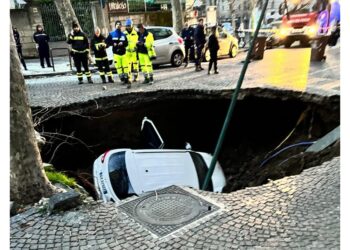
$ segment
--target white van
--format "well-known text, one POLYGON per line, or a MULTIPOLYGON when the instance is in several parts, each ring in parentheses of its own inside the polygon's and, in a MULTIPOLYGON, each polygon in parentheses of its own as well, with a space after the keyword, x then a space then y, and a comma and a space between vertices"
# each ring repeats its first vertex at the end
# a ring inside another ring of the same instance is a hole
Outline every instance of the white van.
MULTIPOLYGON (((199 189, 203 185, 212 157, 212 156, 206 153, 189 150, 144 149, 140 150, 122 149, 117 149, 108 151, 95 160, 93 168, 95 185, 99 198, 105 202, 112 201, 117 202, 131 194, 135 194, 139 195, 143 193, 160 189, 173 185, 186 186, 199 189)), ((219 163, 217 162, 209 187, 209 191, 221 192, 226 183, 225 177, 222 169, 219 163)))

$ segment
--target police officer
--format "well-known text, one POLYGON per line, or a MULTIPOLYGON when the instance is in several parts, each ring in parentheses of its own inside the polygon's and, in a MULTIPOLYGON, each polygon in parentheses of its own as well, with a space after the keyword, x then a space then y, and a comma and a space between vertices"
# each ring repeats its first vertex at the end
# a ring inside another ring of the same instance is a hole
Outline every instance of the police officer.
POLYGON ((106 40, 105 40, 107 45, 109 45, 113 46, 113 50, 115 65, 117 72, 122 83, 129 84, 128 86, 129 88, 131 83, 129 79, 128 68, 129 67, 128 62, 126 55, 126 48, 128 45, 128 41, 126 35, 121 31, 121 27, 122 27, 121 21, 116 21, 115 24, 116 29, 112 32, 110 32, 110 33, 106 40))
POLYGON ((49 56, 49 46, 48 41, 49 43, 49 37, 45 32, 43 29, 43 28, 40 24, 36 26, 36 32, 33 34, 33 38, 36 44, 39 54, 41 67, 44 68, 45 68, 44 63, 44 58, 45 58, 47 66, 48 67, 52 67, 50 63, 49 56))
POLYGON ((128 42, 128 45, 126 49, 126 56, 128 60, 129 64, 128 73, 129 71, 129 78, 131 78, 131 73, 133 76, 133 82, 136 82, 138 78, 139 67, 138 62, 136 48, 136 44, 138 40, 138 35, 134 28, 133 27, 133 23, 131 19, 127 19, 125 24, 126 28, 125 34, 126 34, 128 42))
POLYGON ((205 36, 204 32, 203 19, 199 19, 199 21, 194 33, 194 37, 197 50, 196 48, 196 50, 196 71, 200 71, 204 69, 201 66, 202 55, 202 51, 206 42, 205 36))
POLYGON ((184 61, 185 63, 185 67, 187 67, 189 58, 189 53, 190 55, 192 54, 188 52, 190 51, 192 52, 194 45, 194 29, 186 23, 185 22, 185 27, 182 31, 181 33, 181 37, 183 38, 185 45, 185 57, 184 61))
POLYGON ((95 32, 95 34, 91 41, 91 46, 93 50, 95 55, 95 59, 97 67, 98 67, 99 73, 103 83, 106 83, 106 74, 108 78, 108 82, 112 83, 114 82, 113 77, 112 71, 110 70, 108 58, 106 51, 107 46, 105 42, 105 38, 101 33, 99 27, 96 27, 95 32))
POLYGON ((72 45, 70 46, 72 46, 71 52, 77 72, 77 76, 79 81, 79 85, 83 83, 83 74, 81 69, 82 65, 84 68, 84 72, 87 78, 88 82, 89 83, 93 83, 92 79, 91 78, 91 73, 88 67, 89 42, 87 37, 86 34, 81 31, 79 26, 77 22, 73 20, 72 27, 73 29, 70 34, 69 34, 67 43, 72 45))
POLYGON ((22 45, 20 40, 20 36, 19 32, 18 32, 16 27, 13 28, 13 33, 16 44, 16 46, 19 58, 25 70, 27 70, 26 64, 23 57, 22 50, 22 45))
POLYGON ((152 84, 153 82, 153 69, 151 60, 155 59, 156 55, 153 44, 154 42, 153 34, 151 32, 147 31, 143 25, 144 24, 138 24, 137 28, 139 29, 138 36, 137 47, 137 51, 141 68, 142 71, 144 75, 144 80, 143 84, 152 84))

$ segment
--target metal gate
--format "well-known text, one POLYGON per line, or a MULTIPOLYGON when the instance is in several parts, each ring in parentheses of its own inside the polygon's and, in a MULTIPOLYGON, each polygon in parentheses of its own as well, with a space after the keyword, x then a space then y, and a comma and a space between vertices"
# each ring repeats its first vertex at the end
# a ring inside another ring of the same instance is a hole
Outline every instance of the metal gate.
POLYGON ((65 32, 55 5, 54 3, 49 3, 51 4, 43 4, 40 6, 43 24, 46 32, 49 36, 50 37, 50 41, 62 41, 66 40, 65 32))
MULTIPOLYGON (((64 28, 55 5, 52 1, 52 3, 41 4, 41 12, 43 23, 45 30, 50 37, 50 41, 65 41, 66 39, 64 28)), ((92 36, 94 32, 93 28, 94 28, 92 16, 91 11, 91 6, 89 1, 85 2, 77 1, 71 1, 73 8, 81 26, 82 30, 90 37, 92 36)))
POLYGON ((94 33, 94 27, 91 10, 91 6, 90 1, 70 1, 72 2, 72 6, 74 10, 83 31, 83 32, 87 34, 90 39, 94 33))

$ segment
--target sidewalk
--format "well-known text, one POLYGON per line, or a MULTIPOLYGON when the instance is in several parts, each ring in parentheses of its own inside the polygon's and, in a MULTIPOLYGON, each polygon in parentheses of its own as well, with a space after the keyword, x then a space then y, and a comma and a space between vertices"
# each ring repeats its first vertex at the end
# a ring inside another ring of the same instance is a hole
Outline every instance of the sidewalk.
POLYGON ((54 68, 50 68, 46 67, 46 60, 45 63, 45 68, 42 68, 40 64, 40 60, 39 58, 35 59, 25 59, 26 64, 28 70, 24 70, 22 66, 22 71, 25 79, 26 78, 36 77, 51 76, 69 74, 73 74, 74 65, 73 58, 72 61, 72 70, 70 66, 69 59, 69 57, 67 56, 63 56, 59 57, 54 57, 54 68))

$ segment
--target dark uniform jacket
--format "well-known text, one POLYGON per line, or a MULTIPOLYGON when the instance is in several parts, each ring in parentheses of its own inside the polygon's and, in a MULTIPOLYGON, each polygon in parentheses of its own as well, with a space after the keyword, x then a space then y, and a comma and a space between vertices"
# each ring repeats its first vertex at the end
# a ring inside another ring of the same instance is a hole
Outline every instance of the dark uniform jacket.
POLYGON ((146 46, 146 42, 148 41, 146 41, 148 34, 149 36, 149 32, 145 29, 144 33, 142 35, 139 31, 138 34, 138 42, 140 42, 143 44, 137 44, 137 52, 140 53, 144 54, 148 54, 148 50, 146 46))
POLYGON ((78 32, 73 32, 73 36, 72 34, 69 34, 67 43, 72 45, 72 52, 77 53, 88 53, 89 51, 89 42, 87 37, 86 34, 79 30, 78 32))
POLYGON ((197 46, 200 45, 204 45, 206 41, 204 31, 204 26, 200 25, 197 25, 197 26, 194 32, 194 36, 195 42, 197 46))
POLYGON ((117 28, 115 31, 111 32, 105 41, 107 45, 112 46, 113 46, 113 53, 119 55, 124 55, 126 52, 126 48, 128 45, 128 41, 126 36, 121 30, 117 30, 117 28), (119 45, 120 42, 122 42, 122 45, 119 45))
POLYGON ((14 40, 15 38, 16 46, 17 48, 22 46, 21 43, 20 39, 20 35, 18 31, 14 30, 13 29, 14 40))
POLYGON ((215 35, 211 34, 209 37, 208 42, 208 46, 209 50, 212 54, 212 52, 217 52, 219 49, 219 43, 217 37, 215 35))
POLYGON ((189 46, 193 44, 194 42, 194 28, 190 27, 186 28, 188 29, 184 28, 183 31, 182 29, 181 36, 184 40, 186 46, 189 46))
POLYGON ((36 31, 33 36, 34 41, 39 45, 39 48, 48 48, 49 37, 44 31, 38 32, 40 31, 36 31))
POLYGON ((91 41, 91 47, 94 52, 96 60, 97 59, 107 59, 107 54, 105 48, 106 50, 107 46, 105 42, 105 37, 102 35, 101 34, 98 38, 95 34, 91 41))

